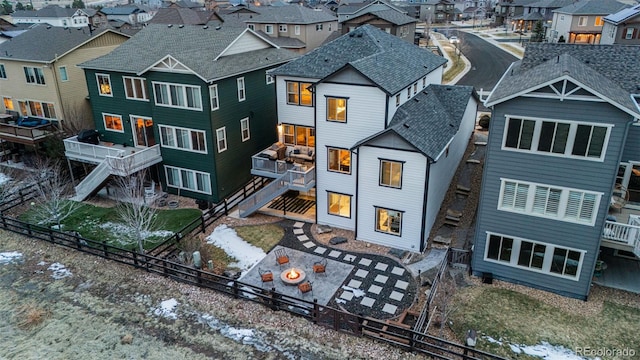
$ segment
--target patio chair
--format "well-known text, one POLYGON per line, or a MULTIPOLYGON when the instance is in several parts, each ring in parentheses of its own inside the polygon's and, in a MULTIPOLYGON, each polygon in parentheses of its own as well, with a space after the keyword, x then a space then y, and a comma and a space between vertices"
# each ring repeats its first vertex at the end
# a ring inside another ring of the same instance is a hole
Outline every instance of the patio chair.
POLYGON ((312 283, 308 281, 305 281, 299 284, 298 283, 298 288, 301 294, 305 294, 309 292, 313 293, 312 283))
POLYGON ((322 259, 322 260, 314 262, 313 266, 313 270, 314 274, 326 274, 327 259, 322 259))
POLYGON ((260 275, 262 283, 270 282, 273 283, 273 272, 270 270, 263 270, 260 268, 259 267, 258 271, 260 275))
POLYGON ((283 248, 278 248, 280 249, 275 250, 275 255, 277 264, 280 266, 289 263, 289 257, 286 252, 287 251, 283 248))

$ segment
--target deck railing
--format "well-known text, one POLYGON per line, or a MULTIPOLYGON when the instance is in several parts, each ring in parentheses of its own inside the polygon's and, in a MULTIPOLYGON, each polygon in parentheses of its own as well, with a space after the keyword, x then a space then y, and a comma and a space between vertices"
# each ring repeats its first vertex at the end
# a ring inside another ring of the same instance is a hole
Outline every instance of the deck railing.
POLYGON ((83 158, 87 158, 95 160, 97 162, 104 160, 108 156, 112 156, 114 157, 122 155, 124 156, 125 152, 124 150, 117 148, 100 145, 95 145, 87 143, 83 143, 78 141, 76 136, 63 140, 65 148, 65 154, 68 156, 77 156, 83 158))
POLYGON ((18 138, 30 140, 34 141, 43 139, 58 132, 59 130, 58 126, 54 124, 50 124, 33 127, 29 127, 21 126, 17 125, 5 124, 0 123, 0 134, 5 137, 18 138))
POLYGON ((640 226, 630 225, 612 221, 606 221, 603 231, 602 236, 605 239, 619 244, 626 245, 633 247, 637 246, 640 242, 640 226))

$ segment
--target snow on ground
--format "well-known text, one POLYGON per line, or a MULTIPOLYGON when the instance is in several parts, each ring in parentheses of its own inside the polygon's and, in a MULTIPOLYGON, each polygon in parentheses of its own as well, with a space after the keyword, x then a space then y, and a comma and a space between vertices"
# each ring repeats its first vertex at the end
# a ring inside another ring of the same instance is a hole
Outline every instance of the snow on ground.
POLYGON ((161 302, 159 308, 152 309, 154 315, 164 317, 169 319, 176 320, 178 316, 175 310, 178 304, 177 300, 170 298, 172 299, 165 300, 161 302))
POLYGON ((55 262, 50 265, 47 269, 53 272, 52 277, 57 280, 62 279, 66 277, 72 276, 72 274, 63 264, 55 262))
POLYGON ((11 180, 11 178, 5 174, 1 173, 0 174, 0 185, 2 185, 11 180))
POLYGON ((342 285, 342 288, 353 293, 354 297, 359 298, 357 297, 361 297, 365 295, 365 293, 363 290, 359 289, 355 289, 351 287, 342 285))
MULTIPOLYGON (((108 230, 115 235, 120 235, 120 236, 128 238, 128 235, 131 234, 132 230, 131 228, 123 224, 109 222, 98 225, 103 229, 108 230)), ((142 234, 145 239, 151 237, 158 237, 165 238, 173 235, 174 233, 170 231, 166 230, 160 230, 156 231, 150 232, 145 232, 142 234)))
POLYGON ((20 262, 22 259, 23 255, 18 252, 13 251, 9 252, 0 252, 0 265, 3 264, 7 264, 11 263, 20 262))
POLYGON ((207 238, 207 243, 212 244, 222 249, 230 256, 236 259, 238 261, 229 265, 240 268, 243 275, 254 265, 262 260, 267 254, 261 249, 248 243, 238 236, 235 230, 223 224, 216 227, 212 233, 207 238))
MULTIPOLYGON (((517 354, 525 354, 547 360, 584 360, 584 358, 575 354, 575 352, 562 346, 555 346, 543 341, 541 344, 534 345, 506 344, 510 347, 511 351, 517 354)), ((503 339, 497 340, 489 336, 483 336, 484 339, 491 343, 494 343, 499 345, 503 345, 503 339)))

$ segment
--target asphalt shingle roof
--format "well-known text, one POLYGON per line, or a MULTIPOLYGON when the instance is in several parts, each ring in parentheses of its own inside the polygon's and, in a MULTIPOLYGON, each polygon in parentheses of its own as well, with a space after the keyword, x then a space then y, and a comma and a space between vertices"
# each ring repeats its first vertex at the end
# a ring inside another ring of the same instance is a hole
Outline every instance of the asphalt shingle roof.
POLYGON ((589 45, 546 43, 530 43, 527 47, 523 59, 512 66, 512 71, 501 79, 486 102, 491 103, 501 102, 519 93, 549 82, 564 76, 568 76, 585 85, 614 102, 634 112, 639 112, 631 98, 631 94, 640 94, 640 72, 629 70, 640 68, 640 47, 628 45, 589 45))
POLYGON ((555 10, 553 11, 555 12, 567 14, 586 15, 608 15, 629 7, 629 5, 613 0, 582 0, 555 10))
POLYGON ((418 47, 385 32, 371 25, 363 25, 353 31, 319 47, 299 58, 275 69, 271 73, 275 75, 295 76, 318 79, 322 79, 348 65, 354 68, 372 81, 389 94, 396 94, 407 86, 443 65, 447 61, 442 57, 438 56, 429 51, 418 47))
POLYGON ((316 10, 297 5, 285 5, 287 6, 272 7, 268 6, 257 8, 258 14, 246 20, 247 23, 265 23, 288 24, 310 24, 333 21, 337 21, 336 17, 320 9, 316 10))
POLYGON ((217 20, 216 14, 212 11, 200 10, 195 10, 190 8, 174 7, 169 8, 159 8, 158 10, 149 23, 162 24, 174 24, 197 25, 204 25, 213 20, 217 20))
POLYGON ((614 14, 610 14, 603 19, 616 25, 629 19, 640 15, 640 4, 630 8, 624 9, 614 14))
POLYGON ((415 18, 413 18, 405 14, 392 9, 388 9, 390 10, 385 10, 370 12, 372 14, 395 25, 403 25, 419 21, 415 18))
POLYGON ((24 60, 42 62, 50 62, 83 43, 101 34, 108 30, 104 29, 94 30, 92 35, 87 28, 73 28, 53 27, 45 24, 41 24, 15 37, 11 41, 7 41, 0 44, 0 59, 17 60, 24 60), (37 49, 33 46, 37 43, 37 49))
POLYGON ((106 7, 101 9, 101 12, 105 14, 106 15, 128 15, 140 12, 144 12, 144 10, 142 10, 136 6, 120 6, 116 7, 106 7))
POLYGON ((122 72, 139 74, 166 57, 171 56, 207 81, 215 80, 281 63, 296 58, 298 55, 288 50, 274 47, 228 56, 223 56, 215 60, 225 49, 245 31, 249 32, 248 36, 253 36, 248 29, 232 27, 223 27, 218 30, 214 27, 194 26, 171 26, 156 24, 150 24, 144 28, 132 38, 108 54, 81 64, 81 67, 122 72))
POLYGON ((393 132, 407 141, 426 156, 435 160, 459 130, 468 102, 474 94, 473 86, 441 85, 431 84, 412 99, 401 105, 397 110, 387 129, 357 143, 354 147, 359 146, 385 133, 393 132))
POLYGON ((57 18, 70 17, 79 9, 65 8, 61 7, 57 5, 49 5, 45 7, 38 10, 18 10, 11 14, 13 18, 18 17, 38 17, 57 18))

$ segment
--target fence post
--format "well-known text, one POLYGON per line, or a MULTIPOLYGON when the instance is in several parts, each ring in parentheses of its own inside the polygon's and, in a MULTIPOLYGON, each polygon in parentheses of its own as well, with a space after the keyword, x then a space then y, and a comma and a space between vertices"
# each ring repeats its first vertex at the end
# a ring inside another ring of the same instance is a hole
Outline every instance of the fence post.
POLYGON ((6 218, 4 215, 5 214, 2 214, 2 220, 3 226, 6 230, 7 227, 6 218))
POLYGON ((31 224, 29 223, 27 223, 27 232, 30 237, 32 234, 31 224))
POLYGON ((270 289, 271 301, 271 308, 274 312, 275 311, 279 310, 278 298, 278 294, 276 291, 275 287, 272 287, 271 291, 270 289))
POLYGON ((202 281, 202 270, 196 269, 196 280, 198 285, 201 285, 202 281))
POLYGON ((239 293, 238 282, 235 280, 233 280, 233 294, 235 299, 239 298, 239 293))
POLYGON ((49 234, 50 242, 53 243, 54 243, 53 231, 50 227, 49 230, 49 234))
POLYGON ((206 229, 204 216, 202 214, 201 216, 201 233, 205 233, 206 229))
POLYGON ((168 270, 166 260, 162 259, 163 273, 166 275, 164 276, 168 275, 168 270))
POLYGON ((19 189, 19 194, 21 201, 21 203, 24 203, 25 199, 24 200, 24 196, 22 192, 22 189, 19 189))
POLYGON ((224 209, 225 215, 228 215, 228 205, 226 197, 224 200, 224 209))
POLYGON ((316 298, 313 301, 314 305, 313 303, 312 321, 315 324, 317 324, 319 319, 319 306, 316 298))
MULTIPOLYGON (((108 259, 109 258, 107 246, 106 241, 102 241, 102 246, 104 254, 104 257, 108 259)), ((78 241, 79 243, 79 240, 78 241)))
POLYGON ((135 251, 131 251, 132 256, 133 258, 134 266, 137 268, 139 268, 137 257, 137 253, 135 251))

